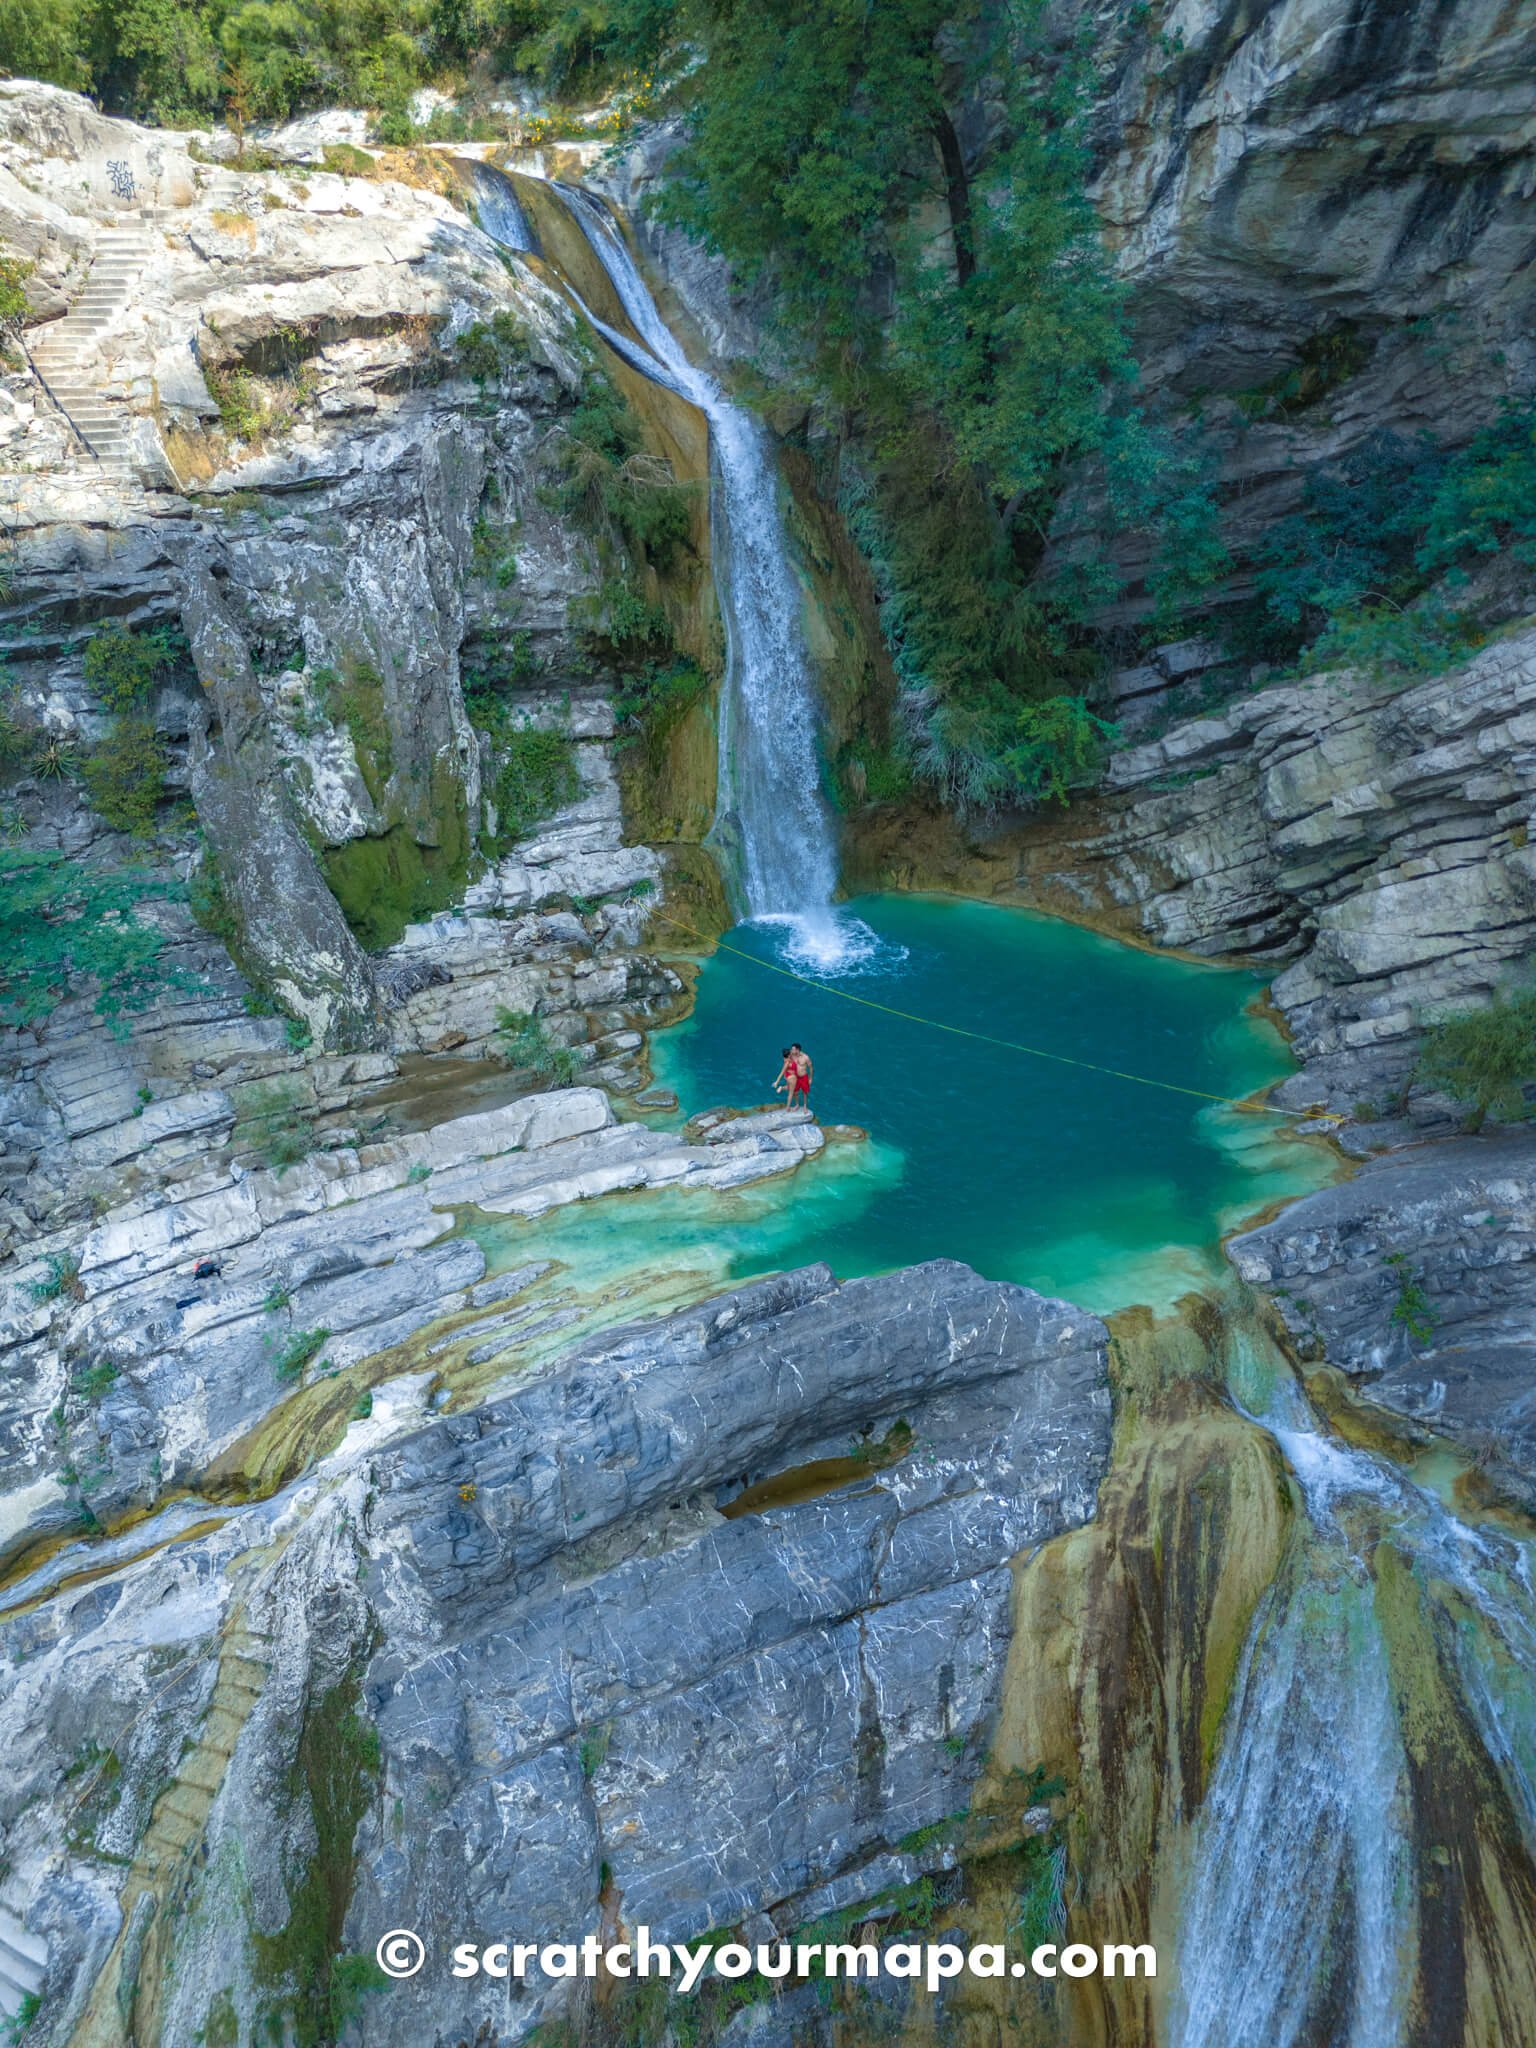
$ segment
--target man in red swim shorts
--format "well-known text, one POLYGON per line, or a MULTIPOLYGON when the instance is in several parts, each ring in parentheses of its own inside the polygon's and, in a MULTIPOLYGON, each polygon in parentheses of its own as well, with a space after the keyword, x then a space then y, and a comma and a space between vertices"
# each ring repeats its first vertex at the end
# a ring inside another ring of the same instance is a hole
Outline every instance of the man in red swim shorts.
POLYGON ((787 1101, 790 1107, 798 1105, 808 1109, 813 1069, 810 1057, 798 1043, 792 1044, 788 1057, 790 1085, 787 1101))

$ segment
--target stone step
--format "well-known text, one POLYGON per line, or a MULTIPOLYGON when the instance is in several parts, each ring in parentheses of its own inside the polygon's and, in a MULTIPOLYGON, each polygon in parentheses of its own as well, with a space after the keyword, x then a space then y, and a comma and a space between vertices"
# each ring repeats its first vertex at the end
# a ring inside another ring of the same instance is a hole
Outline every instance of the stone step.
POLYGON ((244 1717, 215 1702, 207 1711, 199 1736, 199 1746, 226 1759, 232 1755, 244 1722, 244 1717))
POLYGON ((136 279, 154 245, 141 224, 134 223, 102 231, 90 269, 70 310, 28 344, 33 367, 87 449, 103 467, 130 468, 131 436, 118 406, 102 398, 94 382, 82 370, 91 345, 129 303, 136 279))
POLYGON ((181 1763, 178 1773, 179 1779, 211 1797, 216 1794, 222 1782, 227 1764, 227 1759, 203 1748, 195 1748, 181 1763))
POLYGON ((46 1943, 26 1931, 19 1918, 6 1908, 0 1906, 0 2013, 8 2020, 17 2013, 26 1997, 37 1992, 45 1977, 47 1954, 46 1943))
MULTIPOLYGON (((193 1828, 202 1828, 212 1804, 213 1790, 178 1777, 157 1804, 156 1827, 160 1828, 163 1815, 175 1815, 178 1820, 193 1828)), ((182 1830, 172 1828, 171 1833, 179 1836, 182 1830)))

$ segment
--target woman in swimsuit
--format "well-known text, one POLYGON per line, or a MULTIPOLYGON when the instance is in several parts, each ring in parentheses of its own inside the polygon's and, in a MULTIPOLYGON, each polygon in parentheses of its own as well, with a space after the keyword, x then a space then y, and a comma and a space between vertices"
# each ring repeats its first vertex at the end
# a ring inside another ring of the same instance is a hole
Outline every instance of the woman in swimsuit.
POLYGON ((792 1064, 791 1048, 787 1046, 781 1049, 781 1067, 773 1085, 775 1092, 786 1091, 786 1103, 792 1102, 795 1085, 795 1070, 792 1064))

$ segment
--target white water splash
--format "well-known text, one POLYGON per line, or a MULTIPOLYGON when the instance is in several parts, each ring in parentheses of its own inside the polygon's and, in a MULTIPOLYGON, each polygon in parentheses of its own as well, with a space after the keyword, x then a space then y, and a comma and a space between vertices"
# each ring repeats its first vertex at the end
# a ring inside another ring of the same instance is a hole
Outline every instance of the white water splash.
MULTIPOLYGON (((832 907, 837 880, 835 832, 821 789, 813 683, 801 625, 801 594, 787 551, 776 471, 765 431, 750 413, 727 398, 713 376, 693 364, 668 328, 615 223, 599 200, 576 186, 553 185, 600 262, 641 345, 582 306, 597 332, 635 369, 696 405, 709 422, 713 476, 712 509, 714 570, 728 650, 720 736, 720 802, 712 834, 726 857, 743 915, 785 928, 784 957, 817 973, 836 974, 863 964, 879 942, 864 924, 832 907)), ((495 210, 481 205, 481 223, 500 240, 495 210)), ((486 166, 480 176, 508 182, 486 166)))

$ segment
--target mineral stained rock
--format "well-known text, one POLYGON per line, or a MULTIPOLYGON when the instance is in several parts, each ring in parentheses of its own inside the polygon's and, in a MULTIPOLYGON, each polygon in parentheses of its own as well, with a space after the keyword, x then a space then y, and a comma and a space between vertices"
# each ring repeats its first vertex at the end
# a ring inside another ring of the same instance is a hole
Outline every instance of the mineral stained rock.
POLYGON ((447 1974, 454 1940, 579 1938, 609 1913, 678 1939, 765 1912, 779 1925, 920 1874, 946 1855, 910 1839, 963 1805, 989 1739, 1011 1629, 1012 1559, 1090 1517, 1110 1443, 1105 1329, 1079 1310, 940 1262, 839 1287, 823 1267, 768 1280, 595 1342, 475 1410, 442 1415, 382 1453, 341 1454, 314 1480, 9 1623, 0 1730, 13 1766, 3 1808, 15 1851, 0 1903, 46 1944, 49 2009, 79 2014, 88 2040, 120 1999, 141 2038, 189 2044, 222 1992, 251 2026, 282 1982, 319 1858, 346 1914, 343 1951, 366 1953, 390 1926, 419 1930, 431 1960, 420 1978, 369 2004, 369 2042, 472 2038, 487 2023, 513 2039, 567 1991, 535 1980, 520 1994, 447 1974), (117 1801, 102 1796, 96 1764, 107 1750, 133 1761, 117 1801))

